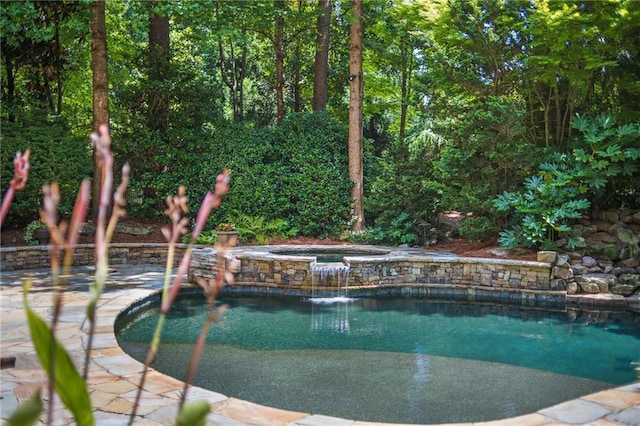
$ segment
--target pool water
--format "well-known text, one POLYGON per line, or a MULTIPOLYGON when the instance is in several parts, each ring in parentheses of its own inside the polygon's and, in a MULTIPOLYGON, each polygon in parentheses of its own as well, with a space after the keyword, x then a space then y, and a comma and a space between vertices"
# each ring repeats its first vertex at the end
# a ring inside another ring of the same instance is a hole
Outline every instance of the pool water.
POLYGON ((316 257, 316 262, 321 263, 343 263, 344 257, 353 256, 351 257, 362 256, 367 256, 367 257, 384 255, 384 252, 378 252, 351 250, 284 250, 274 251, 273 253, 278 255, 299 256, 303 256, 316 257))
MULTIPOLYGON (((222 302, 229 306, 220 325, 211 329, 194 384, 231 396, 266 405, 293 410, 368 421, 414 423, 434 423, 484 421, 519 415, 616 385, 631 383, 636 379, 635 364, 640 361, 640 316, 629 312, 610 313, 524 309, 512 305, 476 304, 404 298, 341 299, 344 303, 314 303, 307 299, 288 297, 224 297, 222 302)), ((172 309, 164 330, 159 354, 153 368, 178 378, 184 377, 193 344, 204 320, 205 304, 201 297, 182 297, 172 309)), ((143 360, 157 320, 157 308, 150 308, 118 323, 117 335, 120 345, 136 359, 143 360)))

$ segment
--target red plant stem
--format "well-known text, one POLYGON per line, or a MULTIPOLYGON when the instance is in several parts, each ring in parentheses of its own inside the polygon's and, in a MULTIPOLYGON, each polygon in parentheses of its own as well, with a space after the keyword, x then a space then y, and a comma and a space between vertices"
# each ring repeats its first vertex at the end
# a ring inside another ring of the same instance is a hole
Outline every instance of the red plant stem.
POLYGON ((10 208, 15 192, 14 186, 10 186, 7 190, 3 198, 1 207, 0 212, 0 225, 1 227, 3 221, 7 214, 10 208))

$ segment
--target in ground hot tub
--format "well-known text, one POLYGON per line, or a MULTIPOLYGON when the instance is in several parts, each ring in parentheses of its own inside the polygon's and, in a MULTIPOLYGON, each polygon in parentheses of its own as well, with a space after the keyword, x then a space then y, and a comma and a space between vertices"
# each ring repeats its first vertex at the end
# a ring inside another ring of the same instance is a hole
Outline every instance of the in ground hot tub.
MULTIPOLYGON (((459 298, 466 300, 493 300, 527 304, 540 303, 565 304, 566 292, 551 287, 551 263, 505 259, 488 259, 460 257, 452 253, 430 251, 419 248, 391 247, 364 245, 275 245, 271 246, 242 246, 227 250, 227 257, 240 261, 240 269, 231 290, 246 293, 249 289, 256 293, 265 294, 277 289, 279 293, 303 296, 331 296, 334 292, 372 296, 399 289, 407 294, 435 297, 459 298)), ((205 247, 193 250, 188 280, 195 283, 198 278, 213 279, 217 272, 217 259, 215 247, 205 247)))

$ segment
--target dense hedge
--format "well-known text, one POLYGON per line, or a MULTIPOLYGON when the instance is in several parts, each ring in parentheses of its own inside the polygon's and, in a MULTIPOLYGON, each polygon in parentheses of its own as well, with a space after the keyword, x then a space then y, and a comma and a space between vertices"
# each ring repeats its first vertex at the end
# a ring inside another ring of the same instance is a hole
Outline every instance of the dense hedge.
POLYGON ((350 215, 350 182, 348 177, 346 128, 323 113, 301 113, 289 115, 280 126, 261 129, 251 129, 241 125, 232 125, 214 130, 211 136, 211 154, 205 163, 207 169, 205 175, 213 177, 222 169, 229 168, 232 172, 232 188, 220 210, 214 214, 214 221, 232 220, 239 214, 285 220, 302 235, 324 236, 335 235, 347 225, 350 215))
POLYGON ((7 218, 7 227, 21 227, 38 218, 42 200, 42 185, 56 181, 60 186, 61 196, 59 211, 62 216, 70 214, 74 204, 77 191, 83 178, 91 177, 93 168, 92 161, 92 154, 89 135, 82 137, 73 136, 62 118, 56 117, 37 116, 33 117, 21 117, 17 122, 2 122, 2 153, 0 186, 5 192, 13 175, 13 159, 18 151, 23 152, 27 149, 31 150, 29 179, 24 191, 19 191, 15 197, 7 218))
POLYGON ((132 168, 129 214, 139 217, 159 217, 165 197, 175 193, 179 185, 186 185, 191 210, 197 209, 205 192, 213 187, 216 175, 223 169, 230 169, 232 173, 231 189, 222 205, 211 216, 209 229, 219 222, 234 221, 243 216, 260 217, 267 220, 284 219, 301 234, 317 236, 337 234, 342 226, 348 221, 350 209, 350 182, 348 178, 347 159, 346 128, 325 114, 300 113, 289 115, 282 124, 258 129, 244 123, 226 123, 216 126, 206 125, 197 130, 171 129, 163 134, 151 132, 134 132, 123 134, 116 144, 119 162, 130 161, 132 168))

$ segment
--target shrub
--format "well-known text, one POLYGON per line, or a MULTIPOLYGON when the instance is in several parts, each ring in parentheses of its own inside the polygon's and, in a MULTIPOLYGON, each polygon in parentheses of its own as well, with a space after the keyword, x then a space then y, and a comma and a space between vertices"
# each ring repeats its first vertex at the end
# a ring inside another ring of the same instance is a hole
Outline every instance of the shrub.
POLYGON ((494 236, 496 232, 496 228, 492 221, 488 218, 483 216, 471 216, 463 219, 458 229, 458 233, 472 241, 482 241, 494 236))
POLYGON ((367 215, 367 222, 373 224, 370 228, 370 236, 377 240, 381 238, 384 242, 392 244, 412 243, 420 243, 425 229, 435 226, 438 215, 441 210, 441 197, 444 186, 434 180, 431 168, 425 167, 425 158, 429 158, 429 154, 424 152, 419 155, 410 155, 407 146, 398 146, 378 158, 368 173, 375 176, 370 185, 366 186, 365 203, 367 215))
POLYGON ((206 156, 201 176, 208 176, 223 167, 231 169, 236 190, 228 196, 223 206, 210 219, 215 223, 238 212, 253 217, 264 217, 266 222, 277 219, 286 220, 290 227, 297 229, 300 234, 320 237, 340 234, 341 224, 347 223, 350 213, 350 193, 351 183, 348 177, 347 160, 346 128, 324 113, 295 113, 287 116, 282 124, 271 128, 255 129, 236 123, 214 129, 209 137, 210 155, 206 156))
POLYGON ((68 196, 77 192, 82 177, 92 176, 93 167, 91 146, 88 137, 78 137, 71 135, 65 121, 59 117, 49 117, 43 114, 36 114, 30 117, 21 117, 17 122, 2 122, 2 146, 0 178, 0 186, 4 188, 8 187, 13 173, 13 160, 16 152, 29 148, 31 152, 31 167, 27 184, 24 190, 16 194, 12 207, 7 217, 7 223, 15 227, 21 227, 38 217, 42 198, 42 187, 45 183, 58 182, 62 195, 59 208, 60 216, 66 217, 72 212, 74 200, 68 196))
POLYGON ((581 134, 576 141, 571 153, 553 153, 551 162, 542 163, 537 174, 525 179, 523 192, 505 192, 494 199, 494 205, 498 211, 514 212, 515 223, 512 228, 501 232, 499 241, 502 246, 512 247, 519 244, 531 247, 553 248, 553 242, 557 234, 566 234, 567 244, 571 249, 582 242, 571 234, 571 220, 579 218, 594 202, 603 202, 606 193, 611 191, 617 181, 622 178, 627 179, 638 175, 640 154, 638 143, 640 139, 640 123, 615 127, 615 122, 611 117, 603 115, 592 119, 578 117, 571 123, 581 134))
POLYGON ((25 227, 24 234, 23 238, 26 244, 31 245, 38 245, 39 241, 34 238, 34 232, 39 229, 46 229, 46 224, 39 219, 31 222, 25 227))
POLYGON ((267 220, 265 217, 260 216, 259 217, 240 214, 235 218, 237 228, 239 232, 241 241, 244 242, 262 244, 268 244, 272 239, 277 237, 286 238, 293 236, 298 232, 295 228, 291 228, 286 220, 282 219, 267 220))

